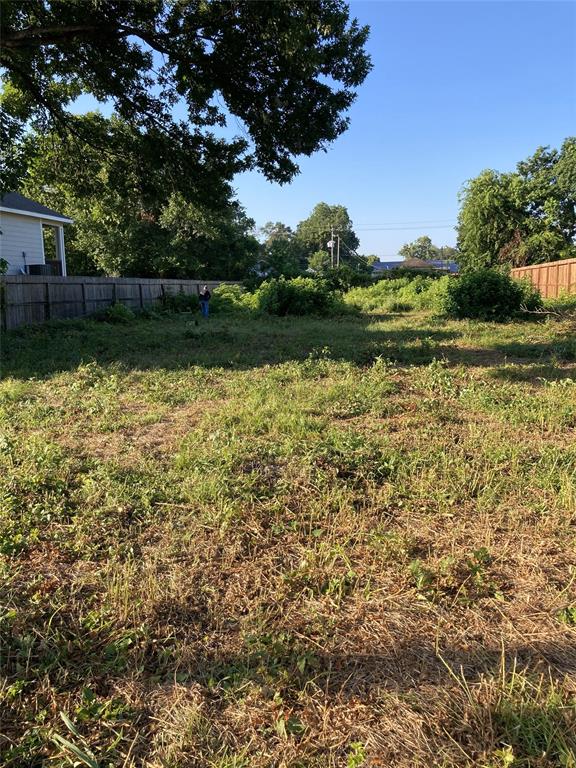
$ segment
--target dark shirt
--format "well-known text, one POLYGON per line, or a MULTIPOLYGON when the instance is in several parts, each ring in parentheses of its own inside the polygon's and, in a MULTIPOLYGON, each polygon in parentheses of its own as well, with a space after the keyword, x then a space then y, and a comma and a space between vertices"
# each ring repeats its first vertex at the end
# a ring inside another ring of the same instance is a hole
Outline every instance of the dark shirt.
POLYGON ((211 293, 207 288, 206 291, 201 292, 199 297, 201 301, 209 301, 211 297, 211 293))

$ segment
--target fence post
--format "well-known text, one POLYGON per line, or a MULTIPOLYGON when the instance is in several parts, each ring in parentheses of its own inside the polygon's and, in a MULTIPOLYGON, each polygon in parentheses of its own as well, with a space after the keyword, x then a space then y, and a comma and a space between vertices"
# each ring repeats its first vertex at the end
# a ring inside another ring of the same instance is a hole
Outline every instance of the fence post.
POLYGON ((144 308, 143 291, 143 286, 141 282, 139 284, 139 292, 140 304, 140 308, 142 309, 144 308))
POLYGON ((0 279, 0 330, 6 330, 7 323, 6 318, 6 312, 7 290, 7 285, 4 281, 0 279))
POLYGON ((87 311, 86 292, 86 287, 84 282, 82 282, 81 285, 82 298, 83 312, 84 315, 87 315, 87 311))
POLYGON ((45 319, 50 320, 52 315, 51 310, 50 282, 45 282, 45 319))

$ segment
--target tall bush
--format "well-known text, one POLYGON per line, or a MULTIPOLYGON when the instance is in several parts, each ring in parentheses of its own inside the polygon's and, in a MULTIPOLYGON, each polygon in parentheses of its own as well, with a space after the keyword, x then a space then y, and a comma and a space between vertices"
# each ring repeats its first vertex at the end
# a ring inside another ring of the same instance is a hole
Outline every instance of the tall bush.
POLYGON ((440 301, 439 309, 449 316, 457 318, 503 321, 511 318, 523 309, 534 310, 542 306, 542 299, 537 290, 530 284, 512 279, 509 275, 493 268, 483 268, 463 275, 447 284, 446 290, 440 301))
POLYGON ((323 280, 307 277, 298 277, 293 279, 278 278, 265 281, 250 297, 249 304, 254 309, 268 314, 281 316, 292 315, 328 315, 341 313, 346 311, 346 307, 342 301, 340 294, 331 290, 328 284, 323 280))
POLYGON ((439 278, 412 273, 393 279, 380 280, 375 284, 365 288, 356 288, 349 291, 344 298, 347 303, 363 311, 385 311, 392 312, 431 309, 435 308, 437 293, 450 278, 446 276, 439 278))
POLYGON ((212 293, 211 306, 211 310, 215 313, 243 310, 249 309, 249 303, 250 295, 243 286, 236 284, 228 284, 224 283, 215 288, 212 293))

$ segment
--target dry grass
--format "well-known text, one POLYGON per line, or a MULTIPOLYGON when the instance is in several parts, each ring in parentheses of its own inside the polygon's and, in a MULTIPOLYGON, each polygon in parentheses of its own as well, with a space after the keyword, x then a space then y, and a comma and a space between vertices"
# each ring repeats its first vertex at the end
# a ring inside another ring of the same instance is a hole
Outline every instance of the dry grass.
POLYGON ((185 329, 185 319, 137 323, 130 349, 121 354, 115 329, 103 341, 99 326, 77 325, 84 351, 94 349, 94 363, 75 359, 73 334, 65 359, 49 363, 47 339, 24 335, 20 352, 9 352, 0 389, 3 608, 1 615, 0 748, 5 766, 77 765, 160 768, 419 766, 545 768, 576 766, 576 557, 574 553, 576 510, 576 378, 565 325, 555 323, 495 326, 455 323, 439 326, 425 316, 341 321, 291 321, 213 320, 214 340, 210 349, 175 351, 185 329))

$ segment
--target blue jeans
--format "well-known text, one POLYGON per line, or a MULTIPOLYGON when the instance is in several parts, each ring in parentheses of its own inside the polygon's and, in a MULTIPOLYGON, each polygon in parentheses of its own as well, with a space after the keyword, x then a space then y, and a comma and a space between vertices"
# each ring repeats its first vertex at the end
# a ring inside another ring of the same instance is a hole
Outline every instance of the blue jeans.
POLYGON ((201 313, 203 317, 208 317, 209 313, 209 302, 207 301, 202 301, 201 299, 200 303, 201 313))

